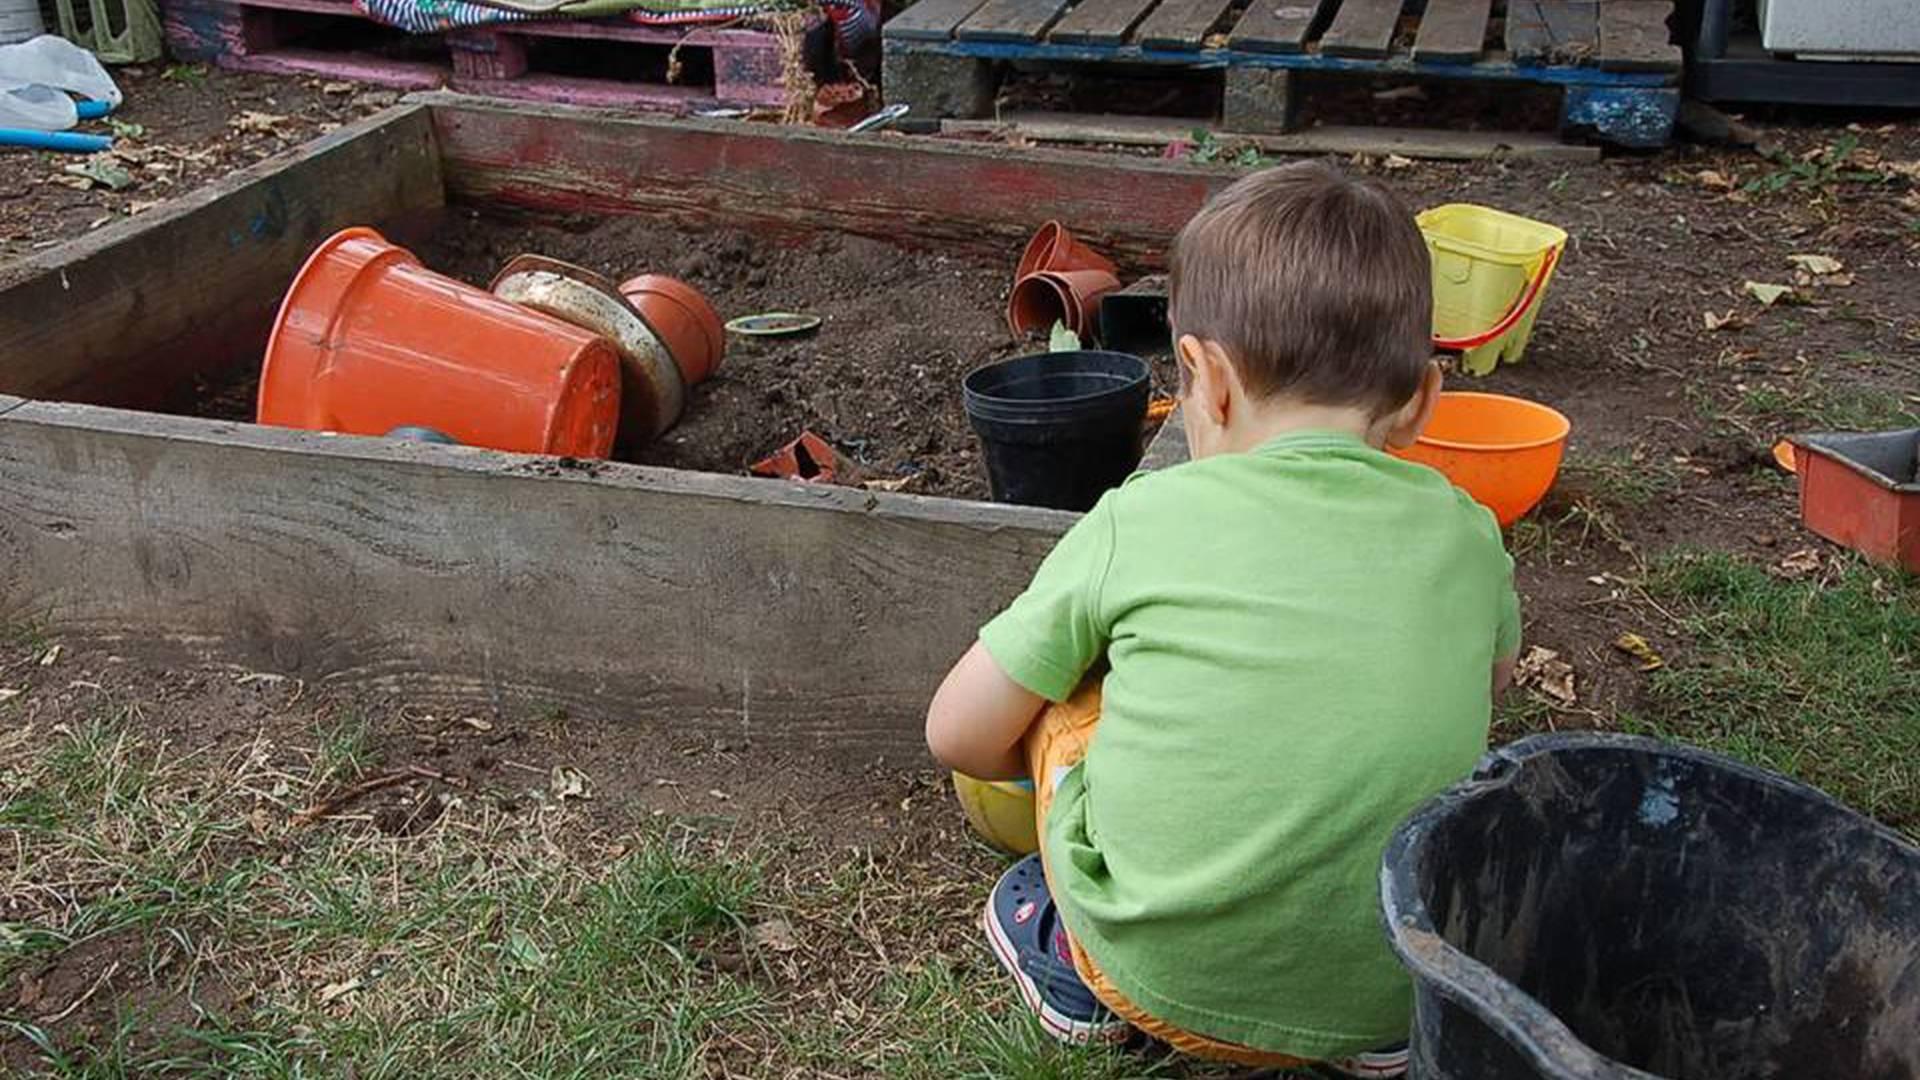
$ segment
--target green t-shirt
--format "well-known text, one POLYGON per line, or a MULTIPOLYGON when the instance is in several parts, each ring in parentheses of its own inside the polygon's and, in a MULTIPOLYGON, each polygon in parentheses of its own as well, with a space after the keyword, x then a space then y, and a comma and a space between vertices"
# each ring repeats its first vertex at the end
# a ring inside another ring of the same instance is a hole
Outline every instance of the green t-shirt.
POLYGON ((1346 434, 1306 431, 1277 438, 1251 453, 1216 456, 1136 478, 1107 496, 1056 545, 1025 594, 980 632, 985 647, 1011 679, 1049 700, 1064 700, 1103 655, 1109 662, 1102 717, 1086 761, 1061 778, 1044 838, 1054 894, 1068 926, 1099 968, 1132 1004, 1182 1030, 1263 1050, 1323 1060, 1396 1043, 1408 1037, 1411 985, 1389 950, 1378 916, 1378 864, 1390 832, 1417 804, 1469 772, 1487 744, 1493 662, 1518 648, 1519 620, 1511 566, 1493 517, 1431 469, 1398 460, 1346 434))

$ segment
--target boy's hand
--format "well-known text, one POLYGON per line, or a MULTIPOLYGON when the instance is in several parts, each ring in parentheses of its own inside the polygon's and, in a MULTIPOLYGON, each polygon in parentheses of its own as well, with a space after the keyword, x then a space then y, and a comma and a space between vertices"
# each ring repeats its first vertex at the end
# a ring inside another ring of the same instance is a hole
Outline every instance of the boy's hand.
POLYGON ((1047 702, 1009 678, 981 643, 977 641, 949 673, 930 704, 925 731, 931 753, 945 765, 962 773, 983 780, 1010 780, 1026 778, 1028 771, 1020 742, 1047 702))

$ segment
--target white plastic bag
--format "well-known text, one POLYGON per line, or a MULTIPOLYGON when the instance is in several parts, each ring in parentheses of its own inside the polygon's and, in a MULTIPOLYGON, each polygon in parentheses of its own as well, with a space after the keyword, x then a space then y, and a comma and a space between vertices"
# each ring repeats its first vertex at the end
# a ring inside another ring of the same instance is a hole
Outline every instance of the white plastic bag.
POLYGON ((56 35, 44 35, 27 42, 0 47, 0 126, 56 132, 73 127, 78 119, 73 97, 106 102, 117 107, 123 99, 120 91, 94 54, 56 35))

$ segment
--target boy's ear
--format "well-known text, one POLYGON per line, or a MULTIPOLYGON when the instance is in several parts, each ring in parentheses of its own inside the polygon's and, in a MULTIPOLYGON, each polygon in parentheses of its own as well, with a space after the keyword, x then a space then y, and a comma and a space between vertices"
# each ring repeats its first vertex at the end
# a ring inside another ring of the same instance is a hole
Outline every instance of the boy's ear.
POLYGON ((1413 397, 1395 413, 1386 435, 1386 445, 1396 449, 1403 449, 1413 444, 1428 425, 1437 406, 1443 384, 1443 370, 1439 361, 1430 361, 1413 397))
POLYGON ((1189 334, 1178 337, 1175 348, 1184 385, 1184 406, 1190 416, 1198 413, 1205 416, 1215 426, 1225 425, 1231 406, 1232 386, 1235 380, 1231 362, 1220 345, 1189 334))

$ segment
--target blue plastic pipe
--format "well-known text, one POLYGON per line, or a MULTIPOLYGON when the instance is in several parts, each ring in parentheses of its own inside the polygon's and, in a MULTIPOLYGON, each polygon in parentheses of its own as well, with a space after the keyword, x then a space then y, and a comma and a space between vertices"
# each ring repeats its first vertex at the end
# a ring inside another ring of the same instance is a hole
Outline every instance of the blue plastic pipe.
POLYGON ((115 107, 109 102, 92 100, 81 100, 75 103, 78 118, 82 120, 100 119, 110 114, 115 107))
POLYGON ((0 146, 11 146, 76 153, 94 153, 110 149, 114 143, 112 137, 68 132, 48 132, 26 129, 0 128, 0 146))

